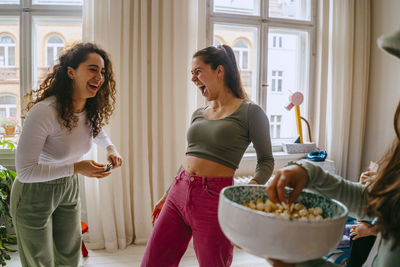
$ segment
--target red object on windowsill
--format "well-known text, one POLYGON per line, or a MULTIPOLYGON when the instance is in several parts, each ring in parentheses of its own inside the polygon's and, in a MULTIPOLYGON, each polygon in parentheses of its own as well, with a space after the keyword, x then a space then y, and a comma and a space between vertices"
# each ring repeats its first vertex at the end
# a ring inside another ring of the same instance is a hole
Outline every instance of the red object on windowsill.
MULTIPOLYGON (((83 257, 87 257, 88 256, 88 252, 85 245, 83 239, 82 241, 82 253, 83 257)), ((82 234, 83 234, 88 231, 88 227, 86 223, 82 221, 81 222, 81 228, 82 234)))

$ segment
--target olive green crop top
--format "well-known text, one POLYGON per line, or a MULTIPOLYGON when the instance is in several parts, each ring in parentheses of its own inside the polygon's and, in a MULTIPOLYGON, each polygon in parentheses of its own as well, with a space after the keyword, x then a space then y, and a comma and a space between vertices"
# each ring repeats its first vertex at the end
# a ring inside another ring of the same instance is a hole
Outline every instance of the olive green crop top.
POLYGON ((274 165, 274 159, 272 155, 271 143, 269 131, 269 121, 264 111, 257 105, 248 101, 243 101, 239 108, 230 115, 221 119, 215 120, 209 120, 204 115, 204 111, 206 107, 199 108, 193 113, 190 126, 187 133, 188 148, 186 154, 219 163, 235 170, 237 169, 245 151, 250 143, 252 142, 257 154, 257 163, 254 178, 259 184, 265 184, 270 177, 272 173, 274 165))

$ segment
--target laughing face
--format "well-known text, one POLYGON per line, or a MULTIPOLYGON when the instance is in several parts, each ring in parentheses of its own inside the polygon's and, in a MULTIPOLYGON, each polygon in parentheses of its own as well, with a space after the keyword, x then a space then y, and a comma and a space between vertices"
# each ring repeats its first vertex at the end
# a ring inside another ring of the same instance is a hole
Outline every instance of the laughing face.
POLYGON ((193 83, 196 85, 208 102, 216 99, 220 91, 221 86, 223 86, 223 74, 221 70, 222 66, 218 66, 216 70, 213 70, 209 64, 205 64, 200 57, 195 57, 192 61, 192 71, 191 69, 193 83))
POLYGON ((72 67, 68 67, 68 76, 73 80, 72 84, 73 90, 72 99, 86 99, 94 97, 99 89, 100 89, 104 82, 105 67, 103 58, 99 54, 95 53, 90 53, 85 61, 80 64, 77 69, 73 69, 72 67))

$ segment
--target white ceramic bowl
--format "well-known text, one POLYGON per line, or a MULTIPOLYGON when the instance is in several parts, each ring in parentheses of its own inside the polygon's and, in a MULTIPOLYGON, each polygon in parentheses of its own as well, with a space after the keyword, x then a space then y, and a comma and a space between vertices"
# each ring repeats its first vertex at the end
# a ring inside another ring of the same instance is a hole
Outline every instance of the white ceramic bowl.
MULTIPOLYGON (((232 186, 224 188, 221 192, 219 201, 218 216, 219 223, 223 232, 233 243, 250 253, 266 259, 271 258, 278 259, 290 263, 300 262, 321 257, 335 249, 339 243, 343 235, 348 211, 345 205, 339 202, 308 191, 304 190, 296 201, 304 204, 307 208, 319 206, 323 209, 323 214, 327 219, 320 221, 302 221, 279 218, 273 215, 259 211, 253 210, 242 205, 243 201, 249 201, 262 198, 264 202, 267 198, 265 191, 265 186, 255 185, 243 185, 239 186, 232 186)), ((288 194, 291 189, 287 189, 288 194)))

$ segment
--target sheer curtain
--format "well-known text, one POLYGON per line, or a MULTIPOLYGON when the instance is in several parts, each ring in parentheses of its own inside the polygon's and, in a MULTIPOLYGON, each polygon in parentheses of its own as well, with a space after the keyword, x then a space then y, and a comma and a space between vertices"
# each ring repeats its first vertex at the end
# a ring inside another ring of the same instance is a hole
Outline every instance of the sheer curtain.
POLYGON ((319 2, 319 23, 318 28, 316 86, 318 92, 315 98, 315 125, 314 129, 319 147, 325 147, 328 151, 328 157, 334 160, 337 172, 348 179, 357 180, 361 170, 361 158, 364 135, 369 73, 370 41, 370 0, 361 1, 353 0, 327 0, 319 2))
MULTIPOLYGON (((86 0, 84 6, 84 40, 95 42, 110 54, 117 84, 117 106, 109 127, 105 129, 113 142, 117 147, 124 159, 123 167, 115 171, 106 179, 100 180, 85 178, 85 184, 89 232, 89 245, 91 249, 104 248, 109 251, 114 251, 119 248, 124 248, 132 242, 145 244, 152 230, 151 217, 152 207, 172 182, 185 151, 185 133, 191 112, 195 108, 196 98, 196 91, 190 84, 190 71, 191 57, 199 42, 199 26, 197 22, 198 1, 175 0, 171 1, 155 0, 86 0)), ((104 154, 99 153, 99 161, 105 161, 104 154)))

